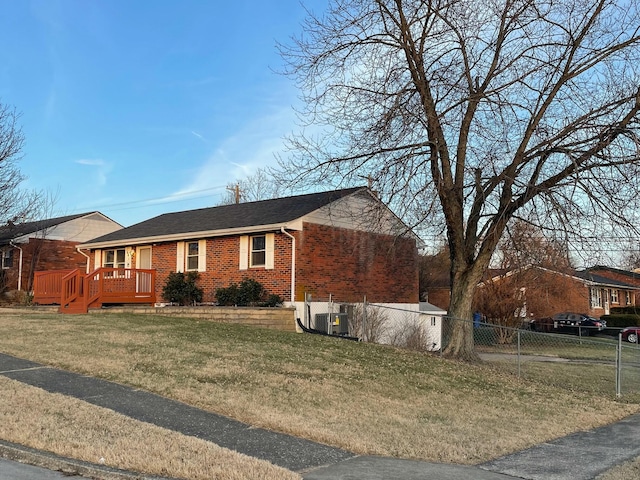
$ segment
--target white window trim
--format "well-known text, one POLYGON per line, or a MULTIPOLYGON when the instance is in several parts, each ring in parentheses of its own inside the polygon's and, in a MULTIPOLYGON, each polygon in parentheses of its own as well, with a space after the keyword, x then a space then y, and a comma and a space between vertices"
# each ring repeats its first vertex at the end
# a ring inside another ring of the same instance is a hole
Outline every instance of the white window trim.
POLYGON ((103 250, 101 255, 102 259, 101 266, 107 268, 130 268, 130 262, 131 256, 129 253, 130 248, 129 247, 125 248, 116 248, 103 250), (114 252, 114 261, 112 266, 106 267, 106 258, 107 252, 114 252), (124 261, 122 266, 118 265, 117 258, 117 251, 124 251, 124 261))
POLYGON ((591 286, 590 299, 591 307, 594 308, 602 308, 603 304, 602 301, 602 293, 600 288, 592 287, 591 286))
POLYGON ((249 238, 250 253, 249 251, 249 266, 252 268, 262 268, 266 267, 267 259, 267 242, 266 235, 254 235, 249 238), (254 250, 253 247, 254 244, 253 241, 254 238, 259 238, 264 236, 265 240, 265 246, 264 251, 265 257, 265 263, 255 264, 253 262, 254 252, 262 252, 262 250, 254 250))
POLYGON ((275 233, 267 233, 263 235, 244 235, 239 237, 239 270, 246 270, 250 268, 258 269, 263 268, 269 270, 275 268, 275 233), (251 244, 251 238, 258 236, 265 236, 265 265, 252 265, 251 262, 252 253, 251 244))
POLYGON ((1 256, 0 261, 2 269, 8 269, 12 268, 12 265, 9 266, 5 265, 5 259, 8 258, 13 258, 13 253, 12 255, 13 250, 11 249, 6 249, 1 251, 1 256))
POLYGON ((206 271, 206 239, 202 239, 195 241, 177 241, 176 258, 176 272, 182 272, 193 271, 202 272, 206 271), (198 268, 191 270, 187 269, 187 264, 188 256, 187 254, 188 244, 198 242, 198 268))
POLYGON ((611 303, 619 304, 619 291, 616 289, 611 289, 610 293, 611 303))

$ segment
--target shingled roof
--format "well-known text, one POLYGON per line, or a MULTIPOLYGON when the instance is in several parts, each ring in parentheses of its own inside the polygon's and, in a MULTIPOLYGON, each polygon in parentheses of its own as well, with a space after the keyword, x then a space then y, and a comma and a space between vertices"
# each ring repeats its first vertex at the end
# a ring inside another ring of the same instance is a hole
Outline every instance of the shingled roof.
POLYGON ((127 241, 158 238, 194 235, 205 232, 226 231, 255 227, 281 225, 298 219, 337 200, 361 191, 368 192, 367 188, 358 187, 346 189, 279 198, 261 201, 219 206, 164 214, 92 240, 82 246, 88 248, 127 241))
POLYGON ((53 218, 35 221, 20 223, 16 223, 10 222, 5 225, 0 227, 0 245, 7 245, 11 240, 38 232, 91 214, 97 212, 88 212, 79 214, 64 216, 53 218))

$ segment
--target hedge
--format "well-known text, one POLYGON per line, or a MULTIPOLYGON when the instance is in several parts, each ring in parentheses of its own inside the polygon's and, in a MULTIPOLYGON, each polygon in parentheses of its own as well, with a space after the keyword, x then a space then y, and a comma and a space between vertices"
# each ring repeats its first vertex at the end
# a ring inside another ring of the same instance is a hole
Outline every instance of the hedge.
POLYGON ((608 327, 619 327, 636 326, 640 326, 640 315, 634 314, 624 314, 614 313, 616 314, 605 315, 601 316, 601 320, 606 321, 608 327))

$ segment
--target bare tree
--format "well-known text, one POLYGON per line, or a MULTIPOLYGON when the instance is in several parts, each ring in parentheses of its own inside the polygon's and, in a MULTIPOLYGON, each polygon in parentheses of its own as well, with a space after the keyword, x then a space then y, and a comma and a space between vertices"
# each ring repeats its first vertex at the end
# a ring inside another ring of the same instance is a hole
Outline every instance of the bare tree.
POLYGON ((565 273, 573 271, 573 267, 568 246, 562 239, 546 237, 542 228, 522 220, 518 220, 506 227, 505 234, 498 245, 493 264, 497 260, 499 268, 510 271, 521 269, 533 266, 546 268, 565 273))
POLYGON ((265 170, 259 169, 253 175, 226 186, 226 193, 221 201, 221 205, 226 205, 236 203, 240 203, 271 199, 277 197, 281 192, 281 186, 276 183, 275 179, 270 176, 265 170))
MULTIPOLYGON (((371 176, 381 197, 422 230, 445 227, 451 257, 451 300, 449 316, 471 319, 473 294, 509 222, 516 217, 535 219, 542 227, 594 239, 593 228, 633 227, 640 195, 637 126, 640 103, 638 88, 640 61, 638 0, 579 2, 572 0, 333 0, 322 15, 309 14, 300 36, 281 48, 290 74, 296 80, 306 107, 301 111, 302 133, 292 138, 290 155, 280 160, 283 176, 311 183, 356 184, 362 176, 371 176)), ((471 322, 455 322, 452 338, 444 353, 449 356, 475 360, 471 322)))
POLYGON ((14 109, 0 102, 0 221, 2 225, 8 222, 16 223, 29 216, 37 207, 39 199, 39 194, 19 189, 20 185, 25 178, 21 173, 17 165, 20 160, 25 137, 17 123, 18 115, 14 109))

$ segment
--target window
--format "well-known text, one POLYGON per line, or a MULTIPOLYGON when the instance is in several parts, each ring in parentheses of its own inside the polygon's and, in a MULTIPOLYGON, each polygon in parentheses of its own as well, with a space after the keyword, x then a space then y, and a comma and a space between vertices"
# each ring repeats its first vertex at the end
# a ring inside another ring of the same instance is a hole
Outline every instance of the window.
POLYGON ((2 268, 5 269, 11 268, 13 265, 13 249, 7 249, 2 251, 1 264, 2 262, 2 268))
POLYGON ((630 291, 626 291, 625 293, 626 297, 626 305, 631 305, 631 293, 630 291))
POLYGON ((125 268, 125 263, 126 253, 125 249, 115 249, 111 250, 104 250, 104 261, 103 266, 107 268, 125 268))
POLYGON ((202 240, 185 242, 183 241, 177 242, 176 263, 176 272, 195 271, 201 272, 206 271, 206 240, 202 240))
POLYGON ((436 326, 436 317, 431 317, 431 326, 436 326))
POLYGON ((612 289, 610 294, 611 298, 611 303, 615 303, 618 304, 619 302, 619 291, 615 289, 612 289))
POLYGON ((601 290, 598 288, 590 288, 590 298, 591 308, 600 307, 602 307, 602 299, 601 290))
POLYGON ((250 267, 265 266, 266 260, 266 238, 263 234, 262 236, 257 236, 251 237, 251 257, 250 267))
POLYGON ((246 270, 249 268, 255 268, 274 269, 275 245, 275 233, 267 233, 265 234, 251 236, 245 235, 239 237, 239 270, 246 270))
POLYGON ((198 270, 199 250, 199 242, 187 242, 186 247, 186 270, 189 271, 198 270))

